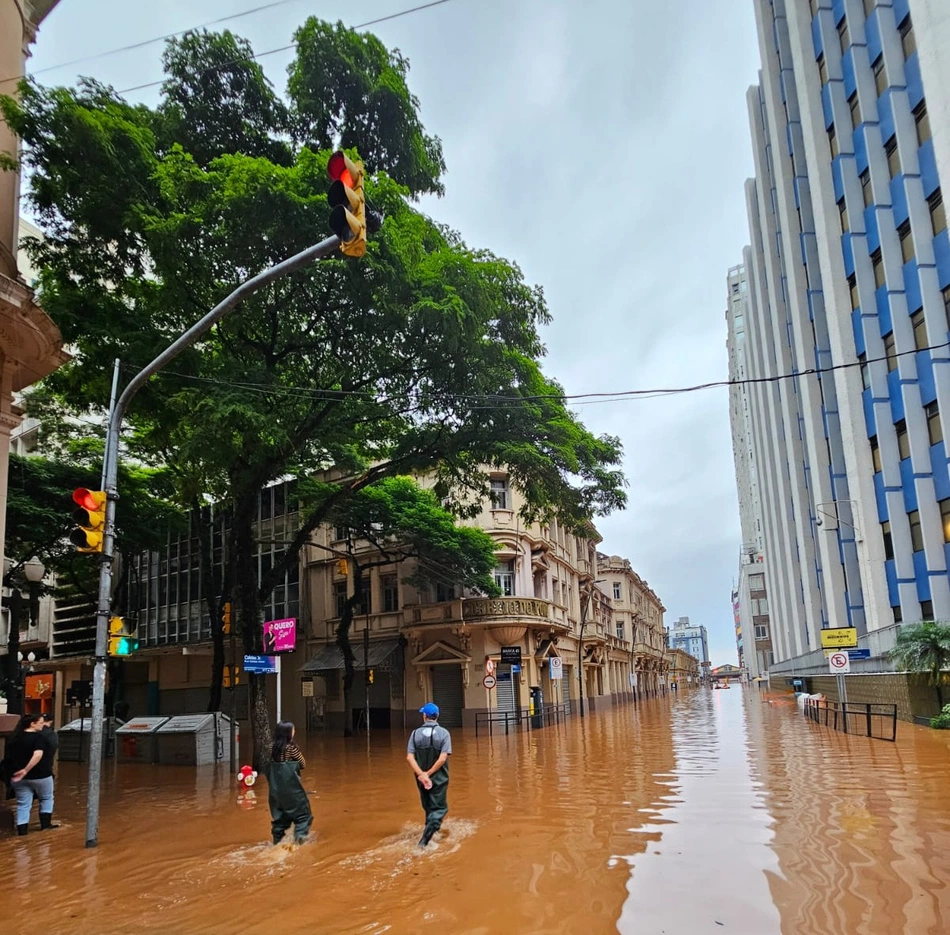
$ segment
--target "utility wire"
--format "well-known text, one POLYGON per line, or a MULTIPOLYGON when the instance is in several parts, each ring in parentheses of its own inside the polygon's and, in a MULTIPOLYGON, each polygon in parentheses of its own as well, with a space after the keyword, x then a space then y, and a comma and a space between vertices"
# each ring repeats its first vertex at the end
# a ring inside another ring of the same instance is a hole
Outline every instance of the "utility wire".
MULTIPOLYGON (((498 394, 433 394, 432 403, 441 400, 467 401, 499 404, 472 407, 476 409, 499 409, 508 407, 500 405, 547 401, 557 401, 577 403, 598 403, 657 398, 725 387, 767 384, 810 376, 817 376, 855 367, 860 367, 926 351, 950 348, 949 341, 942 343, 867 359, 769 376, 716 381, 682 387, 583 393, 579 394, 549 394, 518 396, 498 394)), ((383 403, 392 399, 364 390, 340 390, 234 381, 192 375, 164 369, 156 376, 171 376, 196 382, 242 389, 264 395, 278 394, 305 399, 343 399, 360 397, 372 401, 383 403)), ((124 365, 123 369, 133 369, 124 365)))
MULTIPOLYGON (((349 28, 356 30, 364 28, 438 6, 452 1, 450 0, 433 0, 427 3, 355 25, 349 28)), ((161 85, 168 79, 163 78, 122 89, 116 93, 123 94, 161 85)), ((290 43, 285 45, 259 53, 251 53, 249 58, 257 60, 266 56, 296 48, 296 43, 290 43)), ((243 57, 212 66, 203 71, 202 74, 244 62, 247 58, 243 57)))
MULTIPOLYGON (((290 3, 299 0, 275 0, 273 2, 228 15, 175 32, 170 33, 85 56, 69 61, 35 70, 29 73, 33 76, 43 74, 91 61, 97 60, 122 52, 146 47, 153 44, 183 35, 189 32, 243 17, 290 3)), ((7 78, 0 79, 0 84, 19 80, 21 76, 12 76, 7 78)))

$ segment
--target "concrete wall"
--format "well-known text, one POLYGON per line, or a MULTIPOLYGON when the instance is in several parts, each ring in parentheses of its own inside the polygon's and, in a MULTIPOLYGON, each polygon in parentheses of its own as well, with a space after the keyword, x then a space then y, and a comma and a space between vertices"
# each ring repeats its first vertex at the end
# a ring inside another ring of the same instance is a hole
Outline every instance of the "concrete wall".
MULTIPOLYGON (((860 675, 847 677, 847 690, 849 704, 885 703, 898 705, 898 716, 901 720, 913 722, 914 716, 933 717, 939 713, 935 689, 930 685, 925 677, 897 674, 860 675)), ((813 693, 821 692, 830 700, 838 700, 835 676, 811 677, 805 681, 813 693)), ((945 689, 946 700, 950 702, 950 691, 945 689)))

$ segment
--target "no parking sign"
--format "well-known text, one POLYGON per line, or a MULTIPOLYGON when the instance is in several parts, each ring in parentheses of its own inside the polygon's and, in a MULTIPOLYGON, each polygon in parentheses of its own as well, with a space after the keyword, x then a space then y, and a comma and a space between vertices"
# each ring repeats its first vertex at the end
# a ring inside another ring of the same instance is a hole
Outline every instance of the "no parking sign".
POLYGON ((563 672, 562 661, 560 657, 551 656, 549 659, 549 672, 551 680, 558 680, 563 678, 563 672))
POLYGON ((833 652, 828 656, 829 665, 829 669, 832 674, 842 674, 850 672, 850 658, 847 652, 833 652))

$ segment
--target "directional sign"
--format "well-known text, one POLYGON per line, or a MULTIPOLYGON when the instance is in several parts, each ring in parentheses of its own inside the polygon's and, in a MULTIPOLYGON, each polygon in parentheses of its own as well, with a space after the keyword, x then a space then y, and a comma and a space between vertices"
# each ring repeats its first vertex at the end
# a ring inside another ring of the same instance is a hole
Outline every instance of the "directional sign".
POLYGON ((483 680, 483 684, 486 689, 490 690, 494 688, 496 684, 496 678, 492 675, 486 675, 483 680))
POLYGON ((276 660, 273 656, 261 655, 244 655, 244 668, 247 673, 262 674, 273 674, 277 672, 277 665, 276 660))
POLYGON ((848 652, 849 658, 853 660, 858 659, 866 659, 871 657, 871 649, 849 649, 848 652))
POLYGON ((821 644, 822 648, 829 649, 844 649, 857 647, 857 628, 849 627, 834 628, 822 629, 820 632, 821 644))
POLYGON ((549 658, 549 675, 552 680, 563 679, 563 668, 562 659, 558 657, 553 656, 549 658))
POLYGON ((829 669, 832 674, 842 674, 850 672, 850 659, 847 652, 834 652, 828 657, 829 663, 829 669))

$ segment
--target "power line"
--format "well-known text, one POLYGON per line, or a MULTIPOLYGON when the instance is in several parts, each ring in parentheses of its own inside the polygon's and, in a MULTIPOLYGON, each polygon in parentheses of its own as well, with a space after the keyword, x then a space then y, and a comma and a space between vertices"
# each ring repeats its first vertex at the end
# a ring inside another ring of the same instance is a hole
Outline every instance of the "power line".
MULTIPOLYGON (((299 0, 273 0, 275 1, 246 10, 231 14, 175 32, 170 33, 85 56, 69 61, 35 70, 29 74, 33 76, 104 58, 121 52, 143 48, 156 43, 180 36, 197 29, 201 29, 284 5, 299 0)), ((21 75, 0 79, 0 84, 19 80, 21 75)))
MULTIPOLYGON (((450 0, 433 0, 430 2, 349 27, 353 30, 357 30, 438 6, 452 1, 450 0)), ((289 50, 295 48, 296 43, 290 43, 285 45, 259 53, 251 53, 249 58, 257 60, 266 56, 289 50)), ((125 94, 163 84, 167 79, 163 78, 119 90, 118 94, 125 94)), ((246 58, 241 58, 210 66, 201 73, 203 74, 244 62, 246 58)))

